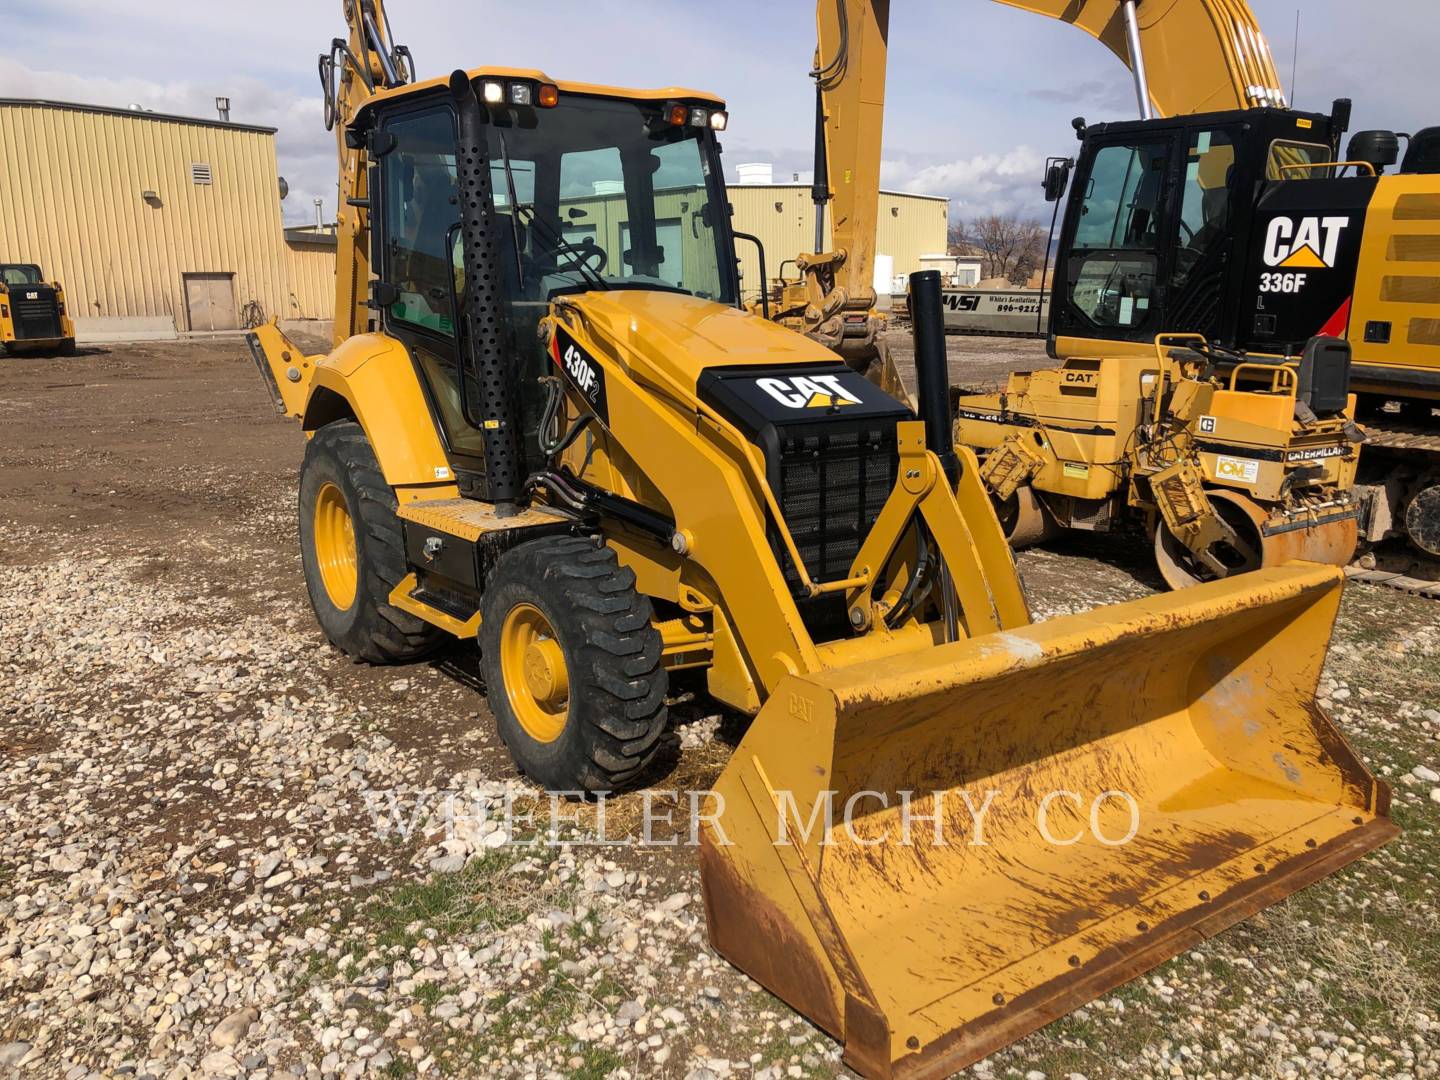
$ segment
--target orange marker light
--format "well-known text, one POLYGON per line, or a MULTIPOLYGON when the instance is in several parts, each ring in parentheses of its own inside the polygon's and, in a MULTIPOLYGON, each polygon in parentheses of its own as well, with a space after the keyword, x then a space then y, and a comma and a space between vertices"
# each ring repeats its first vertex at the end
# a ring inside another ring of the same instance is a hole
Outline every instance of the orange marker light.
POLYGON ((546 108, 552 108, 558 105, 559 99, 559 92, 558 87, 550 84, 542 84, 539 90, 538 101, 540 106, 546 108))
POLYGON ((681 104, 677 104, 670 107, 668 115, 669 122, 673 125, 678 126, 684 126, 689 122, 690 110, 688 106, 681 104))

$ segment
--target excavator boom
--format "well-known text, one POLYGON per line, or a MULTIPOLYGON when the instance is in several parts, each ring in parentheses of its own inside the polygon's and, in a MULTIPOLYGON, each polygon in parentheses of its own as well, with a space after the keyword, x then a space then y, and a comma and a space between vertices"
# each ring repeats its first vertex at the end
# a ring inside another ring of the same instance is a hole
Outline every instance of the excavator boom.
POLYGON ((1179 0, 1173 3, 1136 3, 1130 0, 999 0, 995 2, 1074 25, 1102 43, 1133 71, 1143 70, 1154 115, 1164 116, 1271 106, 1282 107, 1287 103, 1269 45, 1246 0, 1179 0))
MULTIPOLYGON (((830 245, 825 249, 825 229, 817 228, 816 254, 801 255, 799 262, 812 282, 807 332, 848 315, 858 339, 872 302, 891 0, 817 0, 818 46, 814 73, 821 101, 817 122, 823 126, 816 161, 817 225, 822 219, 821 205, 828 201, 830 245)), ((1246 0, 1175 0, 1169 3, 1137 3, 1133 0, 994 0, 999 3, 1076 26, 1104 44, 1135 73, 1143 118, 1260 107, 1283 107, 1287 103, 1268 42, 1246 0)), ((875 336, 883 333, 883 323, 871 318, 868 341, 855 347, 862 371, 874 353, 884 357, 883 341, 876 347, 875 336)), ((892 389, 893 371, 885 360, 886 372, 875 370, 870 377, 892 389)), ((832 322, 818 337, 833 347, 841 328, 832 322)))

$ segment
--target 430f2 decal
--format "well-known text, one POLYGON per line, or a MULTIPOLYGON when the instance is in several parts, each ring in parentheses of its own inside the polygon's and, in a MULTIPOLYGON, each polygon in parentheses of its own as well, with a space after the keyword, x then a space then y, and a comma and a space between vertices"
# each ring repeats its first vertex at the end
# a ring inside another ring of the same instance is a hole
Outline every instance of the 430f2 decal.
POLYGON ((602 422, 608 425, 608 405, 603 367, 562 327, 557 327, 551 346, 552 358, 566 380, 583 398, 602 422))

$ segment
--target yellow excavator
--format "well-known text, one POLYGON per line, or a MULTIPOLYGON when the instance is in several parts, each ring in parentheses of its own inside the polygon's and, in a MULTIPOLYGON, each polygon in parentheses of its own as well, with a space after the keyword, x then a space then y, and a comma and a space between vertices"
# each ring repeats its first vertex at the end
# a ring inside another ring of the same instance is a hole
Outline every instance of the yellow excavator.
MULTIPOLYGON (((1074 168, 1050 302, 1049 352, 1059 362, 1104 360, 1145 367, 1160 334, 1201 333, 1228 361, 1217 374, 1260 362, 1299 369, 1314 338, 1342 338, 1351 346, 1350 380, 1367 439, 1354 480, 1344 485, 1361 547, 1404 537, 1422 557, 1413 577, 1379 569, 1359 576, 1440 597, 1431 561, 1440 555, 1440 285, 1440 129, 1357 132, 1343 150, 1351 104, 1342 98, 1325 114, 1290 108, 1265 35, 1245 0, 1186 0, 1162 4, 1117 0, 996 0, 1004 4, 1074 25, 1110 48, 1133 72, 1140 120, 1075 126, 1082 143, 1078 161, 1051 159, 1044 182, 1048 200, 1061 201, 1074 168)), ((889 1, 818 0, 817 82, 822 84, 817 175, 817 226, 828 199, 835 229, 830 253, 803 257, 835 272, 807 281, 810 314, 838 309, 870 287, 877 197, 867 184, 849 183, 879 164, 889 1)), ((1070 515, 1074 486, 1021 492, 1038 527, 1091 527, 1094 506, 1070 515)), ((1329 558, 1342 558, 1351 524, 1333 519, 1306 547, 1329 558)), ((1263 540, 1293 532, 1294 516, 1272 522, 1269 507, 1245 515, 1266 518, 1263 540)), ((1286 465, 1310 469, 1302 448, 1279 448, 1286 465)), ((899 377, 892 369, 874 376, 886 386, 899 377)), ((1268 457, 1242 454, 1249 469, 1268 457)), ((1266 393, 1264 375, 1245 386, 1266 393)), ((1276 552, 1292 548, 1288 539, 1268 546, 1276 552)), ((1314 432, 1296 429, 1301 444, 1314 432)))
MULTIPOLYGON (((1297 558, 1343 566, 1354 558, 1363 503, 1353 490, 1362 439, 1348 392, 1350 353, 1346 343, 1315 335, 1295 369, 1270 370, 1192 333, 1182 351, 1158 343, 1183 336, 1173 332, 1110 351, 1107 341, 1066 339, 1056 369, 1016 373, 999 394, 959 396, 954 438, 981 454, 982 474, 1012 545, 1025 547, 1064 530, 1143 533, 1152 539, 1163 580, 1176 588, 1297 558)), ((1163 262, 1178 292, 1216 291, 1225 274, 1203 257, 1219 247, 1227 218, 1222 200, 1249 160, 1237 155, 1238 129, 1212 127, 1210 113, 1177 121, 1197 127, 1181 175, 1167 176, 1165 151, 1116 135, 1106 153, 1129 155, 1087 172, 1086 198, 1067 220, 1084 222, 1070 236, 1078 249, 1103 233, 1109 247, 1081 265, 1062 247, 1060 267, 1084 266, 1050 306, 1063 320, 1082 307, 1088 320, 1152 324, 1163 294, 1141 296, 1131 281, 1154 277, 1169 249, 1143 259, 1133 248, 1168 229, 1180 236, 1177 251, 1163 262), (1162 216, 1154 204, 1164 197, 1178 205, 1162 216)), ((1079 26, 1123 57, 1136 74, 1137 95, 1147 116, 1163 108, 1252 107, 1248 139, 1262 157, 1273 146, 1293 147, 1295 122, 1287 111, 1266 43, 1245 4, 1190 0, 1161 8, 1111 0, 1076 3, 1013 4, 1079 26)), ((818 0, 817 108, 817 188, 833 194, 837 250, 817 261, 838 270, 831 279, 810 278, 810 293, 832 285, 834 298, 851 297, 871 271, 877 196, 849 179, 879 170, 889 5, 868 0, 818 0)), ((1050 160, 1044 190, 1057 201, 1068 180, 1071 162, 1050 160)), ((885 386, 899 377, 892 368, 868 372, 885 386)), ((1199 301, 1184 308, 1188 319, 1208 311, 1199 301)), ((1123 126, 1126 133, 1165 121, 1147 120, 1123 126)), ((1202 329, 1177 318, 1166 330, 1202 329)), ((823 295, 805 310, 829 310, 823 295)))
POLYGON ((1292 565, 1035 625, 971 453, 952 445, 941 325, 917 325, 918 413, 854 371, 831 349, 743 310, 717 139, 729 120, 722 98, 689 89, 632 90, 564 81, 532 69, 488 66, 418 82, 378 0, 348 0, 348 33, 321 62, 327 113, 337 133, 342 191, 335 347, 309 356, 271 324, 247 339, 277 406, 306 432, 299 484, 300 556, 320 629, 347 655, 378 664, 418 659, 448 639, 477 642, 496 728, 521 772, 551 790, 591 794, 652 781, 672 671, 699 671, 712 697, 754 718, 704 808, 699 865, 711 940, 723 955, 841 1041, 848 1064, 869 1077, 937 1077, 958 1069, 1391 839, 1388 789, 1367 770, 1314 700, 1343 581, 1334 568, 1292 565))

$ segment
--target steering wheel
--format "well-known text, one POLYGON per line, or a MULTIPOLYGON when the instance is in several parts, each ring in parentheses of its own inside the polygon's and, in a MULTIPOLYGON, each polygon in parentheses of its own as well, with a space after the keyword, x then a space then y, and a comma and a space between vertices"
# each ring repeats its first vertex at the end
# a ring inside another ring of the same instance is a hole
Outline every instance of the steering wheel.
POLYGON ((593 237, 587 236, 581 243, 565 241, 556 246, 553 253, 557 261, 556 270, 561 273, 584 270, 589 266, 594 273, 604 272, 608 265, 608 254, 604 248, 596 244, 593 237))

